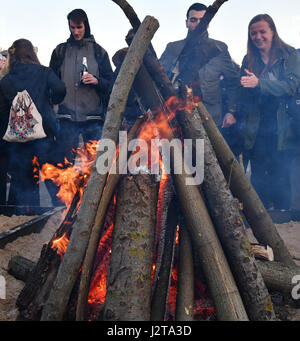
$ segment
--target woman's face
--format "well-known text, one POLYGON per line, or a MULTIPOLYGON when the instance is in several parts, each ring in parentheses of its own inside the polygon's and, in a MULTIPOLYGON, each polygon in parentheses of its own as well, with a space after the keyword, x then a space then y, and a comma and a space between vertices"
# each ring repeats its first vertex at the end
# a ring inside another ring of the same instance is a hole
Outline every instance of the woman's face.
POLYGON ((271 48, 274 34, 269 25, 266 21, 262 20, 251 25, 249 31, 250 37, 254 45, 262 52, 269 52, 271 48))

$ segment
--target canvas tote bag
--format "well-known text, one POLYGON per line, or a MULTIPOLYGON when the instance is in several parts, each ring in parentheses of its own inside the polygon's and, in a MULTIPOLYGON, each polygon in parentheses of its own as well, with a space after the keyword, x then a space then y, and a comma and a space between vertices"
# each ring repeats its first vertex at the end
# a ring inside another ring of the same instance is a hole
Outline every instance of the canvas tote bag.
POLYGON ((14 97, 10 111, 8 127, 4 136, 3 135, 3 139, 9 142, 20 142, 22 143, 46 137, 43 127, 41 114, 38 111, 36 107, 27 90, 23 90, 22 92, 18 92, 16 96, 14 97))

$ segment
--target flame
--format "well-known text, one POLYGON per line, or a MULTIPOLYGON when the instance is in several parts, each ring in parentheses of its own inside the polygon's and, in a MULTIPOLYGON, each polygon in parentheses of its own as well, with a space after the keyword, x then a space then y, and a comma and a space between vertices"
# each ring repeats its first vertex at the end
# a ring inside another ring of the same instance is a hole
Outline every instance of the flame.
POLYGON ((94 277, 91 283, 88 298, 88 303, 91 304, 96 303, 101 305, 105 302, 106 290, 106 280, 111 250, 112 233, 113 229, 113 224, 111 224, 105 233, 100 242, 98 247, 97 256, 100 260, 100 264, 97 267, 95 272, 94 277))
POLYGON ((98 141, 90 141, 82 147, 77 148, 76 152, 77 156, 76 161, 74 165, 65 158, 64 160, 64 164, 58 164, 57 166, 47 163, 42 166, 41 173, 41 177, 42 181, 51 180, 60 188, 56 196, 66 205, 67 209, 70 206, 74 196, 78 191, 81 199, 85 187, 88 181, 91 171, 97 152, 97 147, 98 141))
POLYGON ((65 253, 69 242, 69 238, 67 237, 67 233, 65 232, 62 236, 58 238, 53 240, 51 244, 51 248, 55 249, 56 247, 57 251, 57 254, 63 257, 65 253))

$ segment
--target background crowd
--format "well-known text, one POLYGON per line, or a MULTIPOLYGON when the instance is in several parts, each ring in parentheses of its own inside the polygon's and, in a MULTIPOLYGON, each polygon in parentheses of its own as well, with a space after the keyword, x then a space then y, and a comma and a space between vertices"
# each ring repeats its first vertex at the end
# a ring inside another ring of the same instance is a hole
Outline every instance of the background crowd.
MULTIPOLYGON (((82 9, 75 9, 66 16, 71 36, 65 42, 60 44, 53 50, 49 68, 40 64, 35 49, 30 41, 23 39, 15 41, 7 52, 2 52, 0 63, 0 205, 39 205, 38 186, 32 175, 32 157, 37 156, 41 165, 46 162, 55 164, 63 162, 65 156, 72 164, 75 156, 72 152, 78 145, 80 135, 83 142, 100 139, 110 93, 118 69, 113 72, 107 52, 95 40, 91 32, 87 15, 82 9), (24 89, 28 91, 43 119, 47 136, 41 139, 24 143, 12 143, 2 140, 8 124, 11 105, 16 94, 24 89), (7 202, 6 186, 9 173, 11 184, 7 202), (55 117, 55 125, 49 117, 55 117)), ((195 57, 204 61, 198 67, 192 70, 193 84, 186 84, 192 87, 194 92, 203 102, 237 158, 242 160, 245 171, 250 168, 251 182, 267 209, 291 210, 300 213, 300 191, 298 177, 300 166, 300 120, 297 116, 300 112, 300 99, 298 90, 300 82, 300 53, 293 47, 288 45, 280 38, 273 20, 268 14, 258 14, 248 23, 248 41, 247 50, 241 66, 237 65, 232 59, 225 43, 211 38, 206 30, 195 43, 195 57)), ((207 8, 203 4, 195 3, 187 10, 186 17, 187 37, 183 40, 168 43, 159 61, 176 88, 181 80, 176 77, 183 70, 179 57, 186 41, 204 16, 207 8)), ((59 205, 56 186, 48 181, 47 186, 53 205, 59 205)), ((129 110, 129 104, 125 116, 129 125, 140 112, 129 110)))

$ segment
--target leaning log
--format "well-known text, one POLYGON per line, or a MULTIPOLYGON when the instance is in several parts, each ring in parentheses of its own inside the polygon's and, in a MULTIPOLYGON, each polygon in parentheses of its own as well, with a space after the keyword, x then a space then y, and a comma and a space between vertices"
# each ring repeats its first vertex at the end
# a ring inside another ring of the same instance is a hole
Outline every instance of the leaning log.
POLYGON ((233 195, 241 202, 244 214, 256 238, 261 244, 268 245, 273 249, 275 260, 283 263, 287 265, 295 265, 295 264, 287 248, 276 229, 276 228, 260 199, 250 182, 242 167, 235 157, 214 122, 211 116, 208 112, 203 104, 199 102, 198 107, 198 111, 203 123, 206 132, 215 152, 220 165, 233 195))
POLYGON ((193 254, 192 245, 188 230, 185 227, 181 222, 179 232, 179 245, 178 278, 178 285, 176 301, 176 321, 194 321, 194 269, 193 254))
POLYGON ((217 160, 210 141, 205 131, 197 111, 195 109, 192 114, 184 113, 181 114, 181 124, 183 131, 185 137, 204 140, 204 176, 203 189, 215 227, 226 255, 250 319, 255 321, 264 320, 273 320, 275 316, 272 305, 271 299, 261 275, 256 265, 254 255, 247 237, 245 227, 240 214, 238 201, 234 199, 227 185, 225 178, 217 160))
POLYGON ((187 165, 184 165, 181 155, 171 153, 172 164, 177 163, 178 170, 181 169, 182 173, 173 175, 174 181, 182 212, 193 243, 197 249, 200 259, 199 260, 205 276, 210 294, 214 303, 218 320, 229 321, 248 320, 248 317, 231 271, 222 248, 206 206, 196 183, 187 185, 187 182, 196 180, 187 173, 187 165), (178 163, 182 163, 180 167, 178 163))
MULTIPOLYGON (((97 170, 97 160, 104 152, 99 151, 94 164, 87 187, 83 195, 83 199, 74 225, 73 230, 67 250, 60 267, 48 300, 44 308, 42 316, 42 320, 61 320, 65 311, 82 262, 101 197, 102 192, 107 178, 107 174, 99 174, 97 170)), ((145 52, 153 36, 159 25, 156 19, 148 16, 144 20, 136 34, 126 56, 114 85, 108 106, 108 109, 102 135, 102 140, 109 139, 116 143, 126 105, 127 99, 135 76, 141 64, 145 52)), ((113 160, 114 155, 109 155, 108 159, 113 160)))
POLYGON ((116 215, 116 220, 114 225, 112 247, 109 268, 107 275, 107 289, 106 298, 103 310, 103 319, 107 321, 150 321, 151 280, 152 276, 153 253, 155 230, 155 222, 157 198, 157 185, 153 180, 153 176, 146 174, 140 174, 135 176, 129 175, 124 177, 120 184, 117 202, 116 215))
POLYGON ((83 264, 80 279, 80 283, 76 313, 76 320, 84 320, 88 296, 91 277, 97 249, 103 229, 107 210, 114 194, 117 185, 121 176, 124 172, 124 169, 127 164, 127 158, 130 157, 126 147, 125 153, 128 157, 124 158, 119 158, 120 154, 123 154, 122 148, 130 143, 136 136, 136 134, 141 125, 145 121, 145 117, 139 117, 131 129, 127 137, 127 142, 120 146, 120 151, 116 160, 116 174, 110 174, 102 195, 92 230, 83 264))
POLYGON ((151 305, 151 321, 164 321, 166 316, 167 306, 169 294, 169 290, 171 281, 172 270, 174 258, 176 235, 176 229, 178 222, 178 212, 175 200, 175 197, 173 197, 169 205, 167 214, 165 231, 161 231, 161 235, 163 244, 162 250, 163 250, 161 257, 158 258, 157 267, 155 274, 153 289, 153 294, 151 305))

